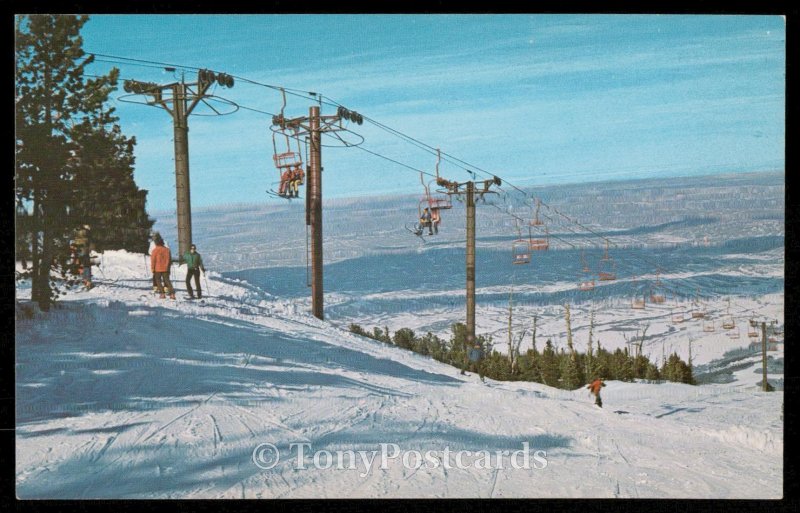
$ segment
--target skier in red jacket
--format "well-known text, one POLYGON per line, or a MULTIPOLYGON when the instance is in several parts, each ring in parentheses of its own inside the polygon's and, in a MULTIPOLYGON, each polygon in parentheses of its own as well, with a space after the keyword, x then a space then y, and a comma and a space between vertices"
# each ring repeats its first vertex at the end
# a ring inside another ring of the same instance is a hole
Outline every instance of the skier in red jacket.
POLYGON ((586 387, 590 392, 592 394, 596 396, 595 403, 597 406, 602 407, 602 401, 600 395, 601 388, 606 386, 600 378, 597 378, 591 383, 586 387))
POLYGON ((165 246, 162 238, 159 236, 154 239, 155 246, 151 253, 151 266, 155 281, 157 285, 160 298, 165 298, 164 286, 166 287, 171 299, 175 299, 174 289, 169 278, 171 261, 171 257, 170 250, 165 246))
POLYGON ((293 174, 291 169, 285 169, 281 175, 280 179, 280 183, 278 193, 281 196, 290 196, 290 183, 292 180, 292 176, 293 174))

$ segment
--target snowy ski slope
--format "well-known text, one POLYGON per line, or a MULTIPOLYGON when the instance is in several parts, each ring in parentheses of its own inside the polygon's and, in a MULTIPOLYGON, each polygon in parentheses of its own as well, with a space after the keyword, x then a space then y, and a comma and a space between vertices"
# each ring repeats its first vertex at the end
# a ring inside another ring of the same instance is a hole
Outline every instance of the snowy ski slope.
MULTIPOLYGON (((586 390, 563 391, 532 383, 480 383, 475 375, 460 376, 456 369, 419 355, 356 336, 310 316, 305 306, 211 272, 207 303, 161 300, 151 296, 149 277, 143 271, 143 255, 106 251, 96 289, 65 296, 62 307, 45 316, 19 317, 16 324, 17 442, 17 495, 22 498, 516 497, 615 497, 778 498, 782 496, 782 392, 761 393, 750 383, 698 386, 610 382, 603 392, 605 409, 595 408, 586 390), (446 451, 490 451, 488 462, 462 452, 461 465, 444 463, 446 451), (530 458, 539 455, 528 468, 514 468, 512 459, 526 441, 530 458), (279 461, 270 469, 260 468, 272 462, 262 444, 273 444, 279 452, 279 461), (417 454, 438 456, 440 465, 417 465, 417 454), (307 444, 306 449, 305 470, 297 461, 297 444, 307 444), (376 455, 370 468, 357 452, 376 455), (347 451, 356 451, 353 464, 347 451)), ((173 277, 181 295, 183 270, 173 277)), ((18 298, 30 297, 28 288, 19 287, 18 298)))

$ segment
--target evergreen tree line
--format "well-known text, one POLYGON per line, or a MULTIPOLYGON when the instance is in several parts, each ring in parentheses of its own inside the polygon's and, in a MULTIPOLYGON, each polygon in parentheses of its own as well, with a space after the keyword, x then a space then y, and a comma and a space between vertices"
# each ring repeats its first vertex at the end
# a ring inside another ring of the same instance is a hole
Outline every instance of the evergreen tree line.
POLYGON ((84 53, 80 33, 89 16, 59 15, 28 15, 15 17, 15 189, 16 207, 15 240, 16 260, 21 262, 23 271, 17 273, 17 279, 31 279, 33 300, 45 311, 59 293, 67 275, 65 267, 70 242, 79 226, 90 225, 92 247, 99 252, 109 249, 124 249, 135 252, 146 252, 148 245, 148 237, 154 221, 147 215, 145 207, 147 191, 138 188, 133 178, 135 138, 125 136, 121 131, 114 108, 108 105, 109 96, 117 87, 119 70, 114 68, 106 76, 89 76, 85 71, 95 57, 84 53))
MULTIPOLYGON (((625 381, 640 379, 651 381, 669 381, 694 384, 691 367, 675 353, 666 358, 659 369, 645 354, 631 355, 627 348, 610 351, 602 347, 599 340, 584 353, 574 350, 556 349, 551 340, 547 339, 542 350, 538 350, 534 335, 531 348, 516 355, 514 359, 493 349, 491 338, 477 336, 476 343, 484 354, 476 370, 482 375, 501 381, 531 381, 563 389, 572 390, 582 387, 596 378, 625 381)), ((353 333, 432 357, 436 360, 464 370, 469 363, 466 341, 466 327, 462 322, 451 326, 452 332, 450 339, 446 341, 429 332, 420 337, 408 328, 399 329, 392 336, 387 327, 367 331, 357 324, 351 324, 348 329, 353 333)))

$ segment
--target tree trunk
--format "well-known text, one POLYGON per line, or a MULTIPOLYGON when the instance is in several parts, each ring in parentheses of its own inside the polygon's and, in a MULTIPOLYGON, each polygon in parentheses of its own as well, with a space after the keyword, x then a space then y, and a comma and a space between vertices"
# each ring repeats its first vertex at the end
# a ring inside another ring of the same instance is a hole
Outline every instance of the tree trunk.
MULTIPOLYGON (((38 303, 39 307, 42 311, 48 311, 51 303, 50 273, 53 256, 53 250, 52 231, 46 222, 42 224, 42 245, 39 261, 34 263, 34 279, 32 282, 32 299, 38 303)), ((46 215, 48 209, 44 200, 41 204, 43 214, 46 215)))

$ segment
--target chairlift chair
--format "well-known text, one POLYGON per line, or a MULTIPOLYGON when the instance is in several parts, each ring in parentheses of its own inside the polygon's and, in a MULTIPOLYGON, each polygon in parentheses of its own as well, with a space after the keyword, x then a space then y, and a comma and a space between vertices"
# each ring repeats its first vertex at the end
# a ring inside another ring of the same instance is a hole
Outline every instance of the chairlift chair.
POLYGON ((595 289, 595 282, 593 278, 589 279, 591 274, 591 270, 586 263, 583 250, 581 250, 582 275, 580 277, 579 286, 579 290, 584 291, 589 291, 595 289))
POLYGON ((616 280, 615 265, 613 260, 608 254, 608 241, 606 238, 605 245, 605 250, 603 258, 600 261, 600 268, 598 272, 598 276, 600 281, 612 281, 616 280))
POLYGON ((722 328, 726 330, 730 330, 735 328, 736 326, 735 322, 732 315, 730 313, 730 297, 727 301, 728 303, 727 314, 722 323, 722 328))
POLYGON ((450 196, 446 194, 435 194, 429 196, 428 201, 429 207, 433 210, 443 210, 452 208, 452 202, 450 196))
POLYGON ((757 339, 758 337, 758 333, 754 324, 754 320, 753 322, 751 319, 750 326, 748 329, 748 337, 750 338, 757 339))
POLYGON ((768 328, 768 342, 776 344, 782 341, 783 335, 783 329, 778 327, 777 321, 773 321, 768 328))
POLYGON ((633 279, 634 295, 631 304, 631 308, 634 309, 641 310, 645 309, 645 301, 644 297, 638 298, 636 295, 636 278, 634 275, 633 279))
POLYGON ((414 234, 421 234, 427 228, 430 234, 434 233, 433 232, 433 211, 430 210, 428 206, 428 202, 427 198, 422 198, 418 204, 418 211, 417 222, 415 225, 416 230, 414 234), (423 213, 425 208, 428 208, 431 215, 430 221, 423 223, 422 219, 423 213))
POLYGON ((657 304, 661 304, 665 302, 665 298, 664 294, 658 293, 658 291, 661 287, 661 283, 659 277, 661 271, 657 271, 656 281, 650 292, 650 299, 651 303, 657 304))
POLYGON ((288 168, 294 168, 302 165, 302 158, 299 152, 290 151, 278 153, 276 147, 276 151, 273 156, 275 167, 281 172, 288 168))
MULTIPOLYGON (((273 154, 273 161, 278 173, 278 180, 284 190, 280 191, 276 195, 290 197, 285 189, 289 187, 289 183, 283 183, 282 177, 284 172, 303 168, 303 161, 299 133, 299 128, 296 126, 290 127, 285 123, 284 112, 286 101, 285 91, 281 89, 283 97, 283 104, 281 108, 280 114, 273 117, 273 125, 279 127, 272 130, 273 154), (279 151, 277 140, 279 134, 283 136, 284 142, 281 149, 286 151, 279 151), (297 147, 297 152, 292 147, 291 138, 295 139, 297 147)), ((297 185, 302 185, 303 181, 299 181, 297 185)))
POLYGON ((531 237, 529 240, 529 244, 530 250, 535 251, 541 251, 549 249, 549 233, 547 229, 548 228, 544 228, 544 238, 535 238, 531 237))
POLYGON ((529 248, 529 241, 525 239, 518 239, 512 242, 512 264, 526 264, 530 263, 531 259, 531 254, 529 248))
POLYGON ((723 320, 722 324, 722 328, 726 330, 731 330, 735 328, 736 326, 734 319, 730 315, 723 320))
POLYGON ((518 239, 512 242, 512 260, 513 264, 526 264, 531 261, 530 242, 530 232, 527 240, 522 237, 519 225, 515 219, 515 224, 518 235, 518 239))
POLYGON ((703 331, 706 332, 714 332, 715 330, 715 326, 713 318, 708 320, 705 320, 703 324, 703 331))
POLYGON ((706 313, 699 299, 699 289, 695 299, 693 302, 693 308, 690 316, 694 319, 701 319, 705 318, 706 313))
POLYGON ((542 221, 539 218, 539 212, 541 204, 541 201, 537 199, 537 203, 534 218, 530 220, 529 226, 529 230, 535 230, 536 234, 531 233, 529 245, 531 251, 541 251, 549 249, 549 232, 542 221))
MULTIPOLYGON (((437 183, 440 181, 439 170, 439 165, 441 160, 440 151, 437 147, 437 160, 435 170, 436 178, 426 185, 423 180, 423 185, 425 188, 426 197, 428 201, 429 208, 432 210, 444 210, 452 208, 451 196, 444 191, 441 191, 436 194, 430 194, 430 187, 431 183, 437 183)), ((422 182, 422 173, 420 176, 422 182)))
POLYGON ((728 333, 728 337, 731 339, 739 339, 740 337, 740 333, 738 328, 737 328, 735 329, 734 329, 728 333))
POLYGON ((705 312, 701 309, 696 309, 691 311, 691 317, 694 319, 701 319, 705 318, 705 312))
POLYGON ((682 311, 680 311, 677 313, 673 312, 671 315, 671 322, 674 324, 678 324, 683 322, 684 320, 684 315, 682 311))

